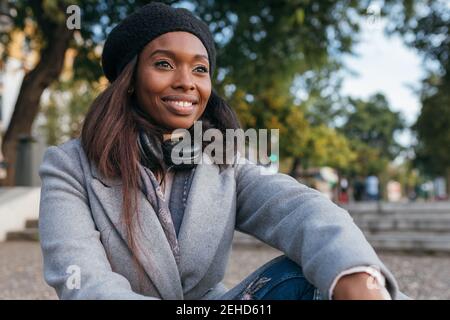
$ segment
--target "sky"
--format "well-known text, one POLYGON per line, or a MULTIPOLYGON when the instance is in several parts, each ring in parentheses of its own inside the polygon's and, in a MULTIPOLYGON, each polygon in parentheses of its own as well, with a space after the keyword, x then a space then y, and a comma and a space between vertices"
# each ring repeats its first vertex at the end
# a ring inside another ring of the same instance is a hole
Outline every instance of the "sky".
MULTIPOLYGON (((358 73, 357 76, 346 75, 343 83, 342 94, 365 99, 377 92, 383 93, 387 98, 393 110, 401 112, 408 126, 413 124, 417 118, 420 111, 420 103, 419 98, 412 88, 420 88, 420 83, 425 74, 422 64, 422 59, 415 50, 407 47, 399 36, 386 36, 383 31, 385 23, 381 20, 376 21, 364 21, 360 41, 355 47, 356 56, 345 56, 344 62, 348 68, 358 73)), ((396 137, 400 143, 406 146, 412 142, 412 136, 408 131, 396 137)))

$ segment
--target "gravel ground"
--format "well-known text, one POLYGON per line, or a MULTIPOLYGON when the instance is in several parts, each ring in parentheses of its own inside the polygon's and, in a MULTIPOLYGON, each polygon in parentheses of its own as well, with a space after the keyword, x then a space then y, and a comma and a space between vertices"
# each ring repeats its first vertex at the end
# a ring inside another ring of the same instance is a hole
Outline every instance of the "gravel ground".
POLYGON ((46 284, 42 275, 42 257, 40 247, 37 242, 0 242, 0 299, 56 299, 57 297, 53 289, 46 284))
MULTIPOLYGON (((0 244, 0 299, 57 299, 53 289, 46 285, 42 277, 42 259, 39 244, 35 242, 5 242, 0 244)), ((396 277, 403 292, 413 298, 418 299, 450 299, 450 256, 427 256, 381 253, 380 257, 396 277)), ((233 250, 224 283, 230 288, 237 284, 258 267, 273 258, 279 255, 279 251, 266 247, 236 246, 233 250)))

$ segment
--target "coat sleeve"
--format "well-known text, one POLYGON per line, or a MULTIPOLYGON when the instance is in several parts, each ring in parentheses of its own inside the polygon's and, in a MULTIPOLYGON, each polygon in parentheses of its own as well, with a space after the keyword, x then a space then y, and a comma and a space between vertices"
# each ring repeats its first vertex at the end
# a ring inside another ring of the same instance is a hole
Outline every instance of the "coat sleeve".
POLYGON ((244 159, 235 166, 237 202, 236 230, 250 235, 279 250, 302 267, 305 276, 312 284, 318 288, 324 298, 328 298, 328 293, 334 279, 343 271, 353 267, 362 266, 371 266, 382 272, 386 279, 386 287, 394 300, 397 295, 399 286, 391 273, 380 260, 360 230, 354 223, 349 213, 335 204, 319 192, 304 185, 288 175, 280 173, 267 175, 261 173, 261 166, 251 163, 244 159))
POLYGON ((68 155, 65 151, 58 147, 49 147, 46 152, 39 172, 42 182, 39 213, 39 224, 40 242, 43 255, 44 269, 44 277, 47 283, 55 289, 59 299, 153 299, 133 292, 129 281, 120 274, 113 272, 100 239, 100 234, 96 227, 92 217, 86 195, 80 162, 68 155))

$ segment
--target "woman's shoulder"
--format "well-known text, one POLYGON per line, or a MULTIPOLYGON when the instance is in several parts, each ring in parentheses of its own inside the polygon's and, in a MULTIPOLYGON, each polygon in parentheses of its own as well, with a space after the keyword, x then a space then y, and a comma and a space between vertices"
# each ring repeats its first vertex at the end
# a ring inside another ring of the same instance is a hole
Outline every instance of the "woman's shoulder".
POLYGON ((80 153, 82 150, 81 142, 80 138, 74 138, 67 141, 56 146, 56 147, 60 149, 69 155, 72 155, 76 153, 80 153))
POLYGON ((87 170, 85 157, 83 154, 79 139, 73 139, 55 146, 48 146, 39 169, 39 175, 41 179, 44 190, 52 190, 55 188, 66 188, 66 190, 78 190, 81 194, 85 194, 86 174, 87 170))
POLYGON ((56 167, 62 169, 74 170, 79 171, 79 168, 83 166, 83 162, 85 162, 86 158, 79 138, 74 138, 58 145, 50 146, 46 150, 43 159, 41 167, 56 167))
MULTIPOLYGON (((79 161, 83 159, 81 158, 85 158, 85 154, 81 144, 81 140, 77 137, 78 138, 73 138, 69 140, 58 145, 50 146, 47 148, 46 153, 49 154, 53 154, 55 153, 60 154, 64 154, 69 157, 71 161, 79 161)), ((45 155, 44 158, 45 160, 45 155)))

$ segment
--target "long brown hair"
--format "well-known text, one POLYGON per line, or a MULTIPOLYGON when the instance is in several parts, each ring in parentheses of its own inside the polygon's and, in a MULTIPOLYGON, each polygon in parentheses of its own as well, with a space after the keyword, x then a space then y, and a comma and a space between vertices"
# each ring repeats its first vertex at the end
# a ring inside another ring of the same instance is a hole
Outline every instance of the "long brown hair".
MULTIPOLYGON (((138 216, 138 203, 137 199, 139 184, 139 170, 138 163, 140 159, 139 149, 137 141, 139 130, 145 130, 147 134, 152 134, 161 144, 163 137, 162 130, 153 121, 138 105, 134 96, 129 94, 129 88, 134 86, 135 73, 138 65, 136 55, 121 73, 93 102, 85 118, 81 133, 81 144, 89 160, 93 161, 102 175, 108 178, 120 178, 123 186, 122 201, 121 221, 126 227, 128 244, 132 252, 135 262, 138 245, 135 238, 135 226, 138 216)), ((226 102, 213 90, 204 112, 201 117, 203 131, 212 128, 219 130, 225 135, 225 129, 239 129, 240 125, 236 114, 226 102)), ((156 176, 164 176, 164 163, 157 163, 154 172, 156 176)), ((203 148, 210 143, 203 142, 203 148)))

